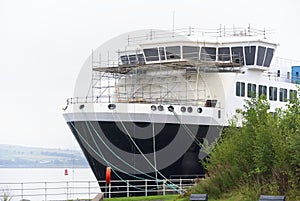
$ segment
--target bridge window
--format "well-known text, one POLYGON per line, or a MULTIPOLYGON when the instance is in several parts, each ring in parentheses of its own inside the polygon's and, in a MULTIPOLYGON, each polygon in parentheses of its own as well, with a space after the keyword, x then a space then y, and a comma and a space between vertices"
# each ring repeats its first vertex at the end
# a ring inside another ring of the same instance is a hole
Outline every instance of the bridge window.
POLYGON ((261 85, 259 85, 258 94, 260 97, 262 95, 267 96, 267 86, 261 85))
POLYGON ((122 55, 120 56, 121 62, 122 65, 126 65, 130 64, 133 65, 140 64, 144 64, 145 62, 143 54, 133 54, 129 55, 122 55))
POLYGON ((137 64, 137 59, 136 55, 129 55, 128 58, 129 56, 129 60, 130 64, 137 64))
POLYGON ((121 58, 122 65, 129 64, 129 59, 127 55, 123 55, 119 58, 121 58))
POLYGON ((164 47, 159 47, 159 50, 160 60, 165 60, 166 59, 165 55, 165 51, 164 47))
POLYGON ((255 97, 256 95, 256 84, 254 84, 248 83, 247 86, 247 96, 250 97, 255 97))
POLYGON ((281 88, 280 87, 279 94, 279 100, 282 102, 287 102, 287 89, 281 88))
POLYGON ((244 64, 244 60, 243 47, 231 47, 232 57, 232 61, 236 63, 239 63, 243 65, 244 64))
POLYGON ((137 54, 137 59, 139 64, 145 64, 145 60, 143 54, 137 54))
POLYGON ((267 48, 266 56, 264 62, 263 66, 267 67, 271 67, 270 66, 274 53, 274 49, 270 48, 267 48))
POLYGON ((218 61, 230 61, 230 51, 229 47, 222 47, 218 48, 218 61))
POLYGON ((158 53, 158 49, 156 48, 150 48, 148 49, 144 49, 144 52, 147 63, 149 61, 157 61, 159 60, 158 53))
POLYGON ((294 97, 295 99, 297 96, 297 91, 295 90, 289 90, 289 96, 292 101, 294 97))
POLYGON ((245 49, 246 65, 254 65, 255 54, 256 50, 256 46, 245 46, 244 49, 245 49))
POLYGON ((180 47, 181 46, 169 46, 171 47, 166 47, 166 52, 167 60, 174 59, 179 59, 181 58, 180 47))
POLYGON ((266 49, 266 47, 258 46, 257 60, 256 64, 260 66, 262 66, 264 61, 266 49))
POLYGON ((244 97, 245 95, 245 83, 243 82, 236 82, 236 96, 244 97))
POLYGON ((215 61, 216 59, 216 48, 212 47, 202 47, 201 50, 200 59, 206 61, 215 61))
POLYGON ((200 47, 194 46, 183 46, 183 59, 185 59, 198 60, 199 58, 199 53, 200 47))
POLYGON ((277 87, 269 87, 269 100, 276 101, 277 101, 277 87))

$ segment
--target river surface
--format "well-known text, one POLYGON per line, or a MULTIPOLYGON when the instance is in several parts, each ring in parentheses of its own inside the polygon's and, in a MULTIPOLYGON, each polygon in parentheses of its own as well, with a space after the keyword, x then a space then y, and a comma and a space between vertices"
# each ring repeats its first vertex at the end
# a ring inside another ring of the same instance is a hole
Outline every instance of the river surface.
POLYGON ((90 181, 96 181, 96 179, 91 169, 89 168, 34 168, 0 168, 0 181, 1 183, 6 182, 35 182, 66 181, 70 181, 74 180, 79 181, 79 180, 90 181), (65 175, 65 169, 67 169, 68 175, 65 175))

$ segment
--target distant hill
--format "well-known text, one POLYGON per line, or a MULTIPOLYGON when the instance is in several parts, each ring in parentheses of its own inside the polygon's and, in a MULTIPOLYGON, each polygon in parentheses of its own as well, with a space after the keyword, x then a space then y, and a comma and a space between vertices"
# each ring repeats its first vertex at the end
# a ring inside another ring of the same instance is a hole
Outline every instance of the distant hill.
POLYGON ((31 168, 38 167, 36 168, 42 167, 46 168, 55 167, 89 167, 89 166, 82 152, 77 150, 59 149, 38 148, 34 147, 17 146, 13 145, 0 144, 0 168, 31 168))

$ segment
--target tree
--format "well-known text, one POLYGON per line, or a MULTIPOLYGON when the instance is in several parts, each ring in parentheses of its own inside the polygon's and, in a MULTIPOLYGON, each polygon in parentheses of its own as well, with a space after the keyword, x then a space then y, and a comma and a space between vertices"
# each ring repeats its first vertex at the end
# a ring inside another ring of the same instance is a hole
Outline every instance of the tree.
POLYGON ((202 162, 206 168, 209 176, 204 182, 200 183, 197 189, 203 193, 212 193, 217 196, 235 189, 247 188, 256 194, 266 193, 290 195, 292 197, 298 195, 300 191, 300 105, 299 99, 295 97, 288 102, 287 109, 277 109, 275 113, 269 113, 270 105, 264 96, 258 98, 254 98, 246 101, 245 109, 242 113, 243 117, 242 127, 237 127, 234 118, 231 122, 229 127, 225 128, 219 140, 217 141, 213 150, 209 157, 202 162))

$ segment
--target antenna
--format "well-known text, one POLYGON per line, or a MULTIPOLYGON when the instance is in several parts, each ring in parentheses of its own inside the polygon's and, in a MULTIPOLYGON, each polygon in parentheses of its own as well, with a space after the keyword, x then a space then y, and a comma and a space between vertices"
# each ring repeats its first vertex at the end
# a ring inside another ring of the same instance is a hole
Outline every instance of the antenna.
POLYGON ((173 29, 172 33, 173 31, 172 36, 173 37, 174 37, 175 27, 175 10, 173 10, 173 26, 172 31, 173 29))
POLYGON ((251 34, 250 31, 251 33, 250 23, 248 26, 248 35, 251 36, 251 34))

